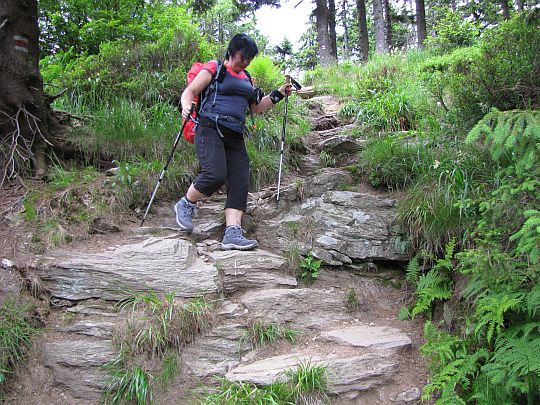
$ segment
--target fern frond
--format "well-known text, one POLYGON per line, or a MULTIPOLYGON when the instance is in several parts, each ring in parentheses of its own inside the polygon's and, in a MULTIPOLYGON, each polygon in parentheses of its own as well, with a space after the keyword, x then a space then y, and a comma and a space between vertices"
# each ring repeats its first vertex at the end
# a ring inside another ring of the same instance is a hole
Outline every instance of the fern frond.
POLYGON ((494 336, 498 335, 504 327, 505 318, 504 317, 508 311, 516 308, 521 302, 521 299, 516 297, 511 297, 506 294, 496 294, 487 296, 477 301, 476 316, 478 319, 475 329, 475 334, 478 336, 487 327, 486 335, 487 341, 490 343, 494 336))
POLYGON ((489 359, 489 352, 484 349, 480 349, 472 354, 467 354, 461 358, 455 360, 434 373, 430 382, 424 389, 422 400, 428 400, 432 398, 434 394, 439 393, 440 397, 434 404, 467 404, 459 395, 458 392, 468 389, 474 381, 482 363, 489 359))
POLYGON ((522 377, 532 373, 540 377, 540 337, 536 336, 533 340, 526 337, 517 339, 501 336, 497 341, 493 361, 503 364, 507 367, 507 374, 522 377))
POLYGON ((525 296, 525 304, 527 313, 530 318, 536 318, 537 312, 540 308, 540 283, 537 283, 525 296))
POLYGON ((406 271, 406 280, 412 284, 416 287, 420 276, 420 269, 418 256, 414 256, 410 261, 407 266, 406 271))
POLYGON ((436 300, 448 299, 452 296, 453 290, 453 284, 449 276, 434 268, 430 271, 420 276, 417 283, 416 300, 411 311, 411 317, 414 319, 416 315, 423 313, 430 309, 432 304, 436 300))
POLYGON ((465 142, 471 144, 479 140, 484 136, 484 146, 489 148, 493 159, 498 160, 504 155, 509 157, 516 165, 517 169, 522 172, 532 167, 539 159, 540 152, 537 146, 540 139, 540 113, 537 111, 526 110, 522 111, 518 110, 501 112, 495 108, 474 126, 468 135, 465 142))

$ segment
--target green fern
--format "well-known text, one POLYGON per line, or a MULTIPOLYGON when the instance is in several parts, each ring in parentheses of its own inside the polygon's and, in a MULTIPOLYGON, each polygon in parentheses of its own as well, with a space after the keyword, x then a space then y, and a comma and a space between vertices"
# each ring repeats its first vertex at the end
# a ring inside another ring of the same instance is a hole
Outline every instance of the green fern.
POLYGON ((491 364, 484 366, 482 371, 486 374, 493 384, 503 386, 509 394, 517 392, 527 396, 527 404, 533 405, 539 397, 540 391, 540 336, 535 336, 532 340, 527 337, 517 338, 509 337, 503 335, 497 341, 491 364))
POLYGON ((435 394, 440 396, 435 402, 436 405, 449 404, 468 404, 461 397, 459 393, 470 388, 476 378, 482 363, 489 359, 489 352, 485 349, 481 349, 471 354, 466 354, 462 357, 454 360, 437 371, 431 376, 431 380, 429 384, 425 386, 421 400, 430 400, 435 394))
POLYGON ((540 112, 536 111, 526 110, 500 111, 495 108, 481 120, 477 124, 469 133, 466 139, 466 143, 474 143, 484 137, 484 145, 490 148, 492 158, 497 161, 506 160, 510 163, 515 164, 518 173, 522 173, 531 168, 534 164, 540 160, 540 151, 537 146, 540 141, 540 112))
POLYGON ((453 290, 453 283, 450 277, 450 273, 453 267, 453 258, 455 246, 455 240, 451 240, 445 247, 445 254, 443 258, 437 259, 432 269, 428 272, 419 276, 418 261, 416 257, 411 260, 407 269, 407 279, 414 280, 416 276, 416 300, 410 311, 410 315, 413 320, 416 315, 427 312, 431 307, 434 301, 448 299, 452 296, 453 290))
POLYGON ((511 296, 507 294, 494 294, 482 298, 477 302, 476 315, 478 321, 475 329, 475 333, 477 336, 484 332, 484 330, 487 326, 486 336, 488 343, 501 332, 504 327, 505 319, 505 314, 509 311, 516 308, 522 303, 522 299, 515 294, 511 296))
POLYGON ((527 255, 533 263, 539 263, 540 255, 540 211, 533 209, 531 209, 524 212, 523 214, 526 219, 520 230, 511 236, 509 237, 510 241, 518 241, 516 248, 516 253, 527 255))
POLYGON ((439 330, 429 319, 424 325, 424 339, 425 343, 420 348, 421 353, 430 360, 430 369, 435 372, 455 360, 458 356, 462 356, 467 350, 467 342, 457 336, 439 330))
POLYGON ((411 311, 411 316, 414 320, 415 315, 428 311, 435 300, 449 299, 452 295, 453 291, 453 284, 449 277, 437 269, 432 269, 431 271, 421 276, 418 281, 416 296, 416 301, 411 311))
POLYGON ((420 275, 420 269, 418 256, 414 256, 408 264, 406 270, 406 280, 415 286, 417 285, 420 275))

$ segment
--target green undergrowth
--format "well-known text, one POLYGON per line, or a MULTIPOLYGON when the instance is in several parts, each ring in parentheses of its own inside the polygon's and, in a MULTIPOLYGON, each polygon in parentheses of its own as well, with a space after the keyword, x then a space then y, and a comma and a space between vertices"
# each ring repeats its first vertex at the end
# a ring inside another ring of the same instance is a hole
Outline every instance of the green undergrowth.
POLYGON ((37 330, 30 321, 30 314, 31 306, 19 303, 14 298, 6 298, 0 306, 0 403, 5 391, 6 383, 10 378, 18 364, 24 360, 25 355, 32 344, 31 338, 36 334, 37 330))
POLYGON ((166 389, 179 370, 179 354, 182 347, 191 342, 200 334, 209 327, 211 320, 211 304, 203 297, 184 302, 176 299, 173 293, 168 293, 162 296, 153 291, 137 292, 128 290, 123 292, 125 298, 117 304, 117 309, 125 320, 124 325, 114 332, 114 343, 118 350, 115 358, 102 367, 108 375, 106 388, 103 397, 105 403, 118 404, 134 401, 140 404, 155 403, 154 394, 157 389, 166 389))
POLYGON ((274 343, 280 340, 285 340, 294 343, 301 332, 296 330, 287 328, 281 325, 274 323, 268 323, 257 321, 249 322, 247 329, 240 340, 240 351, 246 345, 251 349, 257 349, 274 343))

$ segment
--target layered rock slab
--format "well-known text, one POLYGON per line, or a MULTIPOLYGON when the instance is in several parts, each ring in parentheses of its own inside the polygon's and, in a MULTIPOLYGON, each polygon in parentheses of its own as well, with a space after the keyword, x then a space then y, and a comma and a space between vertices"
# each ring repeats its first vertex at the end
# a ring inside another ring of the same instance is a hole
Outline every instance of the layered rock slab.
POLYGON ((158 293, 174 292, 178 297, 194 297, 218 291, 218 272, 214 266, 203 261, 197 254, 195 245, 190 241, 174 237, 151 237, 141 242, 119 246, 102 252, 87 254, 57 253, 61 258, 49 260, 40 266, 40 276, 53 297, 74 300, 97 298, 116 300, 120 299, 122 290, 144 290, 151 289, 158 293))
POLYGON ((411 345, 411 339, 406 335, 397 329, 386 326, 354 325, 354 326, 326 331, 316 338, 320 342, 335 343, 341 345, 374 349, 386 349, 407 347, 411 345))

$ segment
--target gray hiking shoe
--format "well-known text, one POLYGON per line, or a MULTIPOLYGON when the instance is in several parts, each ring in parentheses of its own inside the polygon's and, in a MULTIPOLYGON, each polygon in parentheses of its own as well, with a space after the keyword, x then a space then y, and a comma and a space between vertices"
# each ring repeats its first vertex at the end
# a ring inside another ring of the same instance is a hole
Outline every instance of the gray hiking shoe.
POLYGON ((190 203, 184 196, 174 207, 175 212, 176 216, 176 222, 180 228, 189 232, 193 231, 193 217, 195 214, 196 208, 196 204, 190 203))
POLYGON ((239 226, 234 226, 234 225, 226 228, 224 236, 222 242, 221 246, 221 250, 248 250, 256 248, 258 246, 258 242, 255 240, 250 240, 245 238, 243 234, 244 233, 243 229, 239 226))

